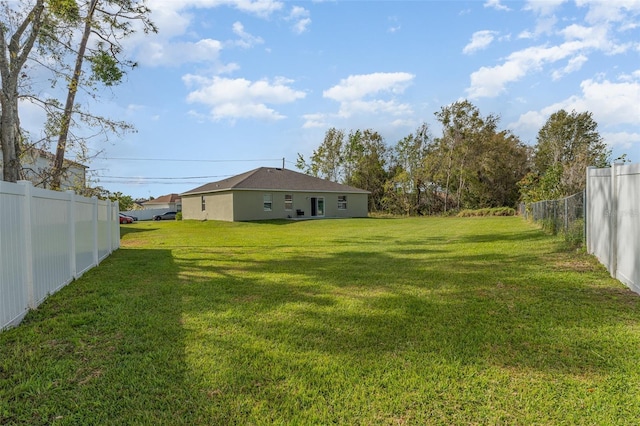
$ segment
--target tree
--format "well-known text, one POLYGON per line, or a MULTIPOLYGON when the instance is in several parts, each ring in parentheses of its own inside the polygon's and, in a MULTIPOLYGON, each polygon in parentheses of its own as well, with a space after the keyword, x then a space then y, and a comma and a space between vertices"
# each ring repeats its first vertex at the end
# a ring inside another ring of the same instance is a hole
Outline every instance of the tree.
POLYGON ((477 159, 475 178, 471 180, 469 190, 469 204, 476 208, 493 207, 516 207, 520 197, 518 184, 528 172, 529 166, 530 149, 525 145, 514 135, 507 131, 502 131, 488 135, 484 141, 482 153, 477 159))
MULTIPOLYGON (((156 28, 148 17, 150 10, 143 4, 130 0, 91 0, 85 4, 86 14, 82 20, 72 19, 83 24, 82 37, 77 51, 74 68, 68 86, 67 96, 63 112, 60 118, 59 129, 59 136, 57 142, 55 159, 52 168, 51 188, 59 189, 63 167, 67 141, 74 108, 76 94, 81 83, 84 59, 91 63, 91 78, 102 83, 107 86, 111 86, 120 82, 124 74, 123 68, 136 66, 129 61, 122 61, 119 57, 122 52, 121 40, 134 32, 132 21, 140 21, 146 33, 150 31, 157 32, 156 28), (93 34, 100 40, 93 46, 89 46, 89 38, 93 34)), ((92 84, 90 79, 86 84, 92 84)))
POLYGON ((385 199, 386 209, 408 215, 418 214, 423 206, 424 201, 422 195, 425 189, 426 181, 424 165, 428 147, 431 142, 431 138, 427 124, 422 124, 416 131, 400 140, 393 149, 393 165, 389 172, 390 178, 385 187, 385 199))
POLYGON ((437 163, 441 165, 439 180, 444 191, 444 210, 445 214, 455 204, 455 209, 465 208, 465 198, 468 194, 468 188, 470 181, 476 177, 477 163, 482 154, 486 139, 496 132, 498 118, 493 116, 482 117, 478 108, 465 99, 444 107, 435 114, 443 129, 441 138, 436 139, 436 148, 433 152, 438 158, 437 163), (453 196, 452 204, 448 201, 453 196))
POLYGON ((528 177, 526 182, 521 183, 523 200, 538 201, 542 199, 552 199, 570 195, 582 191, 585 187, 585 171, 588 166, 604 167, 608 164, 611 153, 597 130, 597 125, 590 112, 577 113, 575 110, 568 114, 565 110, 559 110, 551 115, 538 133, 533 162, 534 168, 533 175, 528 177))
POLYGON ((385 168, 389 162, 389 151, 381 135, 373 130, 368 129, 363 131, 359 130, 350 132, 344 151, 343 158, 345 169, 344 183, 371 192, 369 199, 369 211, 379 211, 383 208, 384 186, 389 174, 385 168))
MULTIPOLYGON (((157 30, 148 18, 149 10, 143 3, 134 0, 20 0, 19 4, 7 1, 0 2, 3 14, 0 20, 0 75, 2 79, 2 96, 1 140, 4 160, 3 180, 16 181, 20 175, 20 153, 22 145, 27 144, 20 131, 18 109, 18 99, 27 98, 46 109, 48 120, 45 126, 46 138, 57 138, 56 156, 52 170, 52 187, 59 187, 70 130, 73 125, 85 125, 98 127, 103 133, 121 130, 126 131, 132 128, 130 124, 111 120, 81 110, 75 103, 75 95, 81 87, 89 92, 98 82, 108 86, 120 82, 125 69, 136 65, 122 58, 122 40, 134 31, 134 22, 140 22, 145 32, 157 30), (64 106, 57 99, 41 99, 29 92, 29 70, 43 67, 52 73, 52 87, 59 79, 68 82, 66 102, 64 106), (91 64, 91 73, 84 77, 83 66, 85 60, 91 64), (75 44, 79 30, 82 34, 77 48, 75 44), (73 122, 72 115, 79 115, 80 123, 73 122), (70 57, 75 57, 75 66, 69 66, 70 57), (90 35, 95 35, 96 41, 90 43, 90 35)), ((83 136, 77 135, 75 141, 81 151, 86 151, 83 136)))
POLYGON ((331 128, 325 133, 325 137, 321 145, 315 150, 310 158, 310 164, 306 163, 302 155, 298 153, 297 167, 310 175, 336 182, 340 181, 342 174, 342 165, 343 167, 342 153, 344 142, 344 131, 331 128))
POLYGON ((45 10, 45 0, 37 0, 31 7, 18 10, 13 8, 6 2, 0 3, 0 9, 4 18, 0 22, 0 74, 2 90, 0 97, 0 140, 3 156, 3 180, 12 182, 16 182, 20 177, 20 167, 21 135, 18 109, 19 91, 19 83, 24 78, 23 73, 24 67, 37 40, 43 23, 43 17, 45 10))

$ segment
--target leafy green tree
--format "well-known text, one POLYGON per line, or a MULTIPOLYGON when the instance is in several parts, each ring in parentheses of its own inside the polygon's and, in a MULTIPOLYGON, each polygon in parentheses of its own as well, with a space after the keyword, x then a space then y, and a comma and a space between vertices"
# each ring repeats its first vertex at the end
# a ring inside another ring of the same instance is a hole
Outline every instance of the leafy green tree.
POLYGON ((432 140, 427 124, 422 124, 416 131, 400 140, 393 149, 393 164, 389 172, 390 177, 385 187, 385 208, 390 211, 407 215, 414 215, 420 213, 425 201, 423 194, 425 190, 426 180, 424 168, 424 163, 427 153, 427 149, 432 140))
POLYGON ((515 207, 519 201, 520 195, 518 184, 529 171, 530 164, 530 149, 515 136, 507 131, 489 134, 483 142, 483 147, 475 165, 475 176, 470 182, 468 191, 469 197, 467 201, 468 206, 475 208, 496 207, 515 207))
MULTIPOLYGON (((18 100, 24 98, 43 107, 47 113, 48 121, 44 127, 46 135, 44 145, 50 139, 57 139, 56 158, 52 167, 52 187, 58 187, 64 164, 64 155, 67 150, 71 126, 78 125, 98 128, 103 133, 131 130, 132 126, 127 123, 114 121, 82 110, 75 103, 75 95, 81 86, 89 94, 97 82, 108 86, 120 82, 125 69, 136 65, 122 58, 122 40, 134 31, 134 23, 140 22, 145 32, 157 30, 148 18, 149 12, 143 1, 129 0, 19 0, 15 1, 0 1, 0 76, 2 80, 0 131, 0 141, 3 153, 3 180, 14 181, 20 178, 20 155, 23 146, 30 144, 21 130, 18 111, 18 100), (30 76, 44 69, 52 74, 51 82, 54 89, 59 80, 67 82, 68 94, 64 105, 56 99, 43 99, 31 93, 30 76), (85 75, 82 66, 85 61, 90 64, 91 72, 85 75), (81 119, 77 123, 71 118, 75 114, 81 119)), ((87 152, 83 136, 75 135, 72 142, 81 154, 87 152)))
POLYGON ((298 153, 297 167, 310 175, 336 182, 340 182, 343 172, 342 173, 343 160, 342 160, 345 132, 331 127, 326 133, 322 144, 315 150, 310 158, 310 164, 306 163, 302 155, 298 153))
POLYGON ((343 156, 345 168, 344 184, 370 191, 369 206, 369 211, 381 211, 383 206, 384 186, 388 176, 386 168, 389 162, 389 150, 380 134, 372 130, 368 129, 363 131, 359 130, 350 132, 343 156))
POLYGON ((493 116, 482 117, 478 108, 467 100, 462 100, 442 108, 435 114, 442 127, 442 136, 435 140, 436 147, 432 152, 436 155, 435 162, 440 165, 439 175, 437 179, 444 191, 444 213, 452 208, 459 209, 467 207, 465 201, 470 183, 476 176, 477 163, 482 154, 486 139, 496 132, 498 118, 493 116))
POLYGON ((118 201, 120 211, 125 211, 132 210, 135 203, 132 197, 128 195, 125 195, 120 192, 116 192, 114 193, 109 193, 108 199, 112 201, 118 201))
POLYGON ((588 166, 605 167, 609 162, 611 152, 604 142, 597 129, 597 124, 590 112, 579 113, 575 111, 569 113, 564 110, 559 110, 551 115, 544 125, 539 131, 533 159, 533 175, 528 177, 526 182, 521 183, 523 200, 537 201, 544 199, 554 199, 570 195, 582 191, 585 187, 585 172, 588 166))
POLYGON ((134 0, 88 0, 79 9, 84 10, 84 16, 80 18, 81 13, 70 7, 68 13, 64 15, 65 21, 82 27, 82 34, 75 58, 75 65, 69 79, 66 101, 59 122, 59 132, 56 149, 56 154, 52 169, 51 188, 59 189, 62 174, 68 136, 73 115, 75 111, 75 99, 78 89, 82 83, 87 86, 91 86, 97 81, 108 87, 119 83, 124 75, 126 68, 133 68, 136 64, 121 58, 123 48, 120 41, 134 33, 133 23, 137 21, 141 23, 145 32, 157 32, 156 26, 149 19, 150 11, 145 4, 134 0), (84 60, 89 62, 91 66, 90 79, 82 79, 84 60), (89 39, 92 34, 99 40, 93 45, 89 45, 89 39))

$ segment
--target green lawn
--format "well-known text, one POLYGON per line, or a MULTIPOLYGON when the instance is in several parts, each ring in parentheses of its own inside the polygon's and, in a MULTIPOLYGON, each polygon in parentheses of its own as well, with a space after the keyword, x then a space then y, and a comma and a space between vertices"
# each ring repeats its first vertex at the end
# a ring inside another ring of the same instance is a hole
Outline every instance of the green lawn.
POLYGON ((499 424, 637 425, 640 421, 640 298, 613 279, 589 255, 564 248, 561 240, 546 235, 518 217, 471 218, 363 219, 259 223, 183 222, 148 222, 122 226, 122 247, 100 265, 50 298, 17 328, 0 333, 0 424, 147 424, 151 425, 344 424, 350 425, 499 424))

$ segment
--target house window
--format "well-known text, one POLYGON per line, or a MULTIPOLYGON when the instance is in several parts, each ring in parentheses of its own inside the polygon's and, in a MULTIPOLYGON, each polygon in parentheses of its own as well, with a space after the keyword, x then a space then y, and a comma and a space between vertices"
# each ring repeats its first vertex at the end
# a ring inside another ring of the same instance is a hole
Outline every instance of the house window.
POLYGON ((201 196, 201 210, 204 211, 206 210, 206 201, 205 196, 201 196))
POLYGON ((347 208, 347 196, 345 195, 342 195, 338 196, 338 209, 341 210, 346 210, 347 208))
POLYGON ((263 205, 264 211, 271 211, 272 209, 272 194, 263 194, 263 205))
POLYGON ((285 194, 285 201, 284 206, 285 210, 293 210, 293 198, 292 194, 285 194))

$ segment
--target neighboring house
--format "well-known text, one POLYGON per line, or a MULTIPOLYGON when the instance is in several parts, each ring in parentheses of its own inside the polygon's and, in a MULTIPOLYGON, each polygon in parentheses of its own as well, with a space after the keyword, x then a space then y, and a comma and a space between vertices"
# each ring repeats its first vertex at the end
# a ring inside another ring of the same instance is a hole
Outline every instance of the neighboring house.
POLYGON ((171 193, 173 194, 164 195, 160 197, 142 203, 144 210, 152 209, 156 210, 177 211, 175 212, 181 211, 182 207, 181 198, 179 194, 171 193))
POLYGON ((183 205, 183 218, 201 220, 246 221, 285 218, 308 218, 329 217, 333 218, 368 217, 368 191, 314 177, 287 169, 262 167, 221 181, 209 183, 181 194, 183 205))
MULTIPOLYGON (((22 153, 21 158, 22 173, 23 179, 31 181, 35 187, 50 189, 51 168, 56 155, 49 152, 34 148, 32 148, 22 153)), ((63 165, 63 172, 61 182, 61 190, 73 189, 78 190, 84 189, 86 185, 86 171, 88 167, 79 163, 69 160, 64 160, 63 165)), ((0 149, 0 173, 1 175, 3 165, 2 161, 3 157, 2 151, 0 149)))

